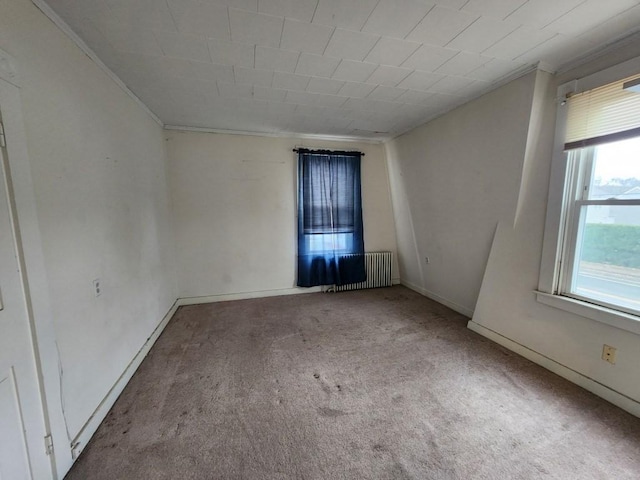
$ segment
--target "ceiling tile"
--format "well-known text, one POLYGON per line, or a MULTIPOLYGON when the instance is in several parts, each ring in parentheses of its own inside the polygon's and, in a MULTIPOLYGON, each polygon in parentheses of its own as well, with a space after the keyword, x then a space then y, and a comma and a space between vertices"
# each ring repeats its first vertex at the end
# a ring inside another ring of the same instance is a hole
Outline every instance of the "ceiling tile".
POLYGON ((410 74, 412 73, 412 70, 403 68, 386 66, 383 65, 378 67, 366 81, 368 83, 393 87, 397 85, 410 74))
POLYGON ((286 102, 307 105, 327 106, 338 107, 342 105, 347 99, 344 97, 306 92, 288 91, 286 98, 286 102))
POLYGON ((230 83, 234 82, 234 75, 232 65, 213 64, 209 62, 200 62, 178 58, 174 58, 164 57, 163 62, 164 72, 171 76, 187 77, 211 81, 221 81, 230 83))
POLYGON ((373 109, 371 105, 371 100, 365 99, 349 99, 342 107, 345 113, 345 116, 351 119, 368 119, 372 117, 376 114, 373 109))
MULTIPOLYGON (((167 63, 173 58, 162 56, 155 56, 127 53, 119 53, 114 55, 114 66, 118 71, 125 70, 137 70, 144 69, 144 71, 148 72, 153 76, 162 76, 167 69, 167 63)), ((186 60, 181 61, 186 62, 186 60)))
POLYGON ((493 58, 474 53, 460 52, 436 70, 437 73, 441 73, 447 75, 456 75, 463 76, 490 61, 493 58))
POLYGON ((327 115, 331 119, 326 123, 324 128, 326 128, 331 131, 335 134, 342 134, 349 126, 353 121, 352 119, 341 117, 337 113, 333 114, 328 112, 327 115))
POLYGON ((407 58, 417 50, 420 45, 414 42, 409 42, 397 39, 382 37, 377 43, 364 60, 368 62, 392 66, 398 66, 404 62, 407 58))
POLYGON ((389 129, 391 125, 386 124, 385 119, 381 119, 377 117, 367 120, 353 120, 353 127, 359 130, 363 131, 367 131, 384 133, 388 133, 389 129))
POLYGON ((445 48, 425 44, 416 50, 401 66, 406 68, 424 71, 433 71, 458 53, 456 50, 445 49, 445 48))
POLYGON ((467 100, 471 100, 480 96, 485 92, 486 92, 491 85, 491 82, 477 80, 472 83, 464 88, 464 96, 467 100))
POLYGON ((333 32, 334 28, 323 25, 319 25, 311 24, 294 20, 286 19, 284 23, 284 27, 280 44, 281 48, 316 54, 322 54, 326 47, 333 32))
POLYGON ((538 28, 542 28, 573 9, 585 0, 565 0, 561 1, 555 0, 536 0, 524 4, 506 18, 508 20, 538 28))
POLYGON ((324 52, 325 55, 339 58, 362 61, 368 53, 369 53, 380 37, 377 35, 341 29, 335 29, 327 47, 324 52))
POLYGON ((291 51, 261 46, 257 46, 255 53, 255 68, 260 69, 280 71, 293 73, 295 69, 300 53, 295 51, 291 51))
POLYGON ((526 26, 522 26, 494 44, 483 52, 483 55, 507 60, 511 60, 519 56, 553 37, 556 33, 546 30, 541 30, 526 26))
POLYGON ((373 10, 378 2, 378 0, 319 0, 313 19, 313 23, 317 23, 339 27, 352 30, 361 30, 373 10))
POLYGON ((493 81, 514 73, 528 66, 524 63, 514 61, 510 61, 498 59, 492 59, 492 60, 465 75, 469 77, 480 80, 489 81, 493 81))
POLYGON ((192 95, 200 95, 204 98, 217 95, 217 89, 216 82, 210 82, 210 81, 193 78, 183 77, 175 78, 175 87, 187 92, 192 95))
MULTIPOLYGON (((70 0, 48 0, 47 2, 60 16, 65 17, 78 19, 103 17, 109 21, 115 21, 110 8, 104 0, 88 0, 84 1, 70 0)), ((127 7, 125 1, 124 7, 127 7)))
POLYGON ((355 82, 364 82, 374 71, 378 66, 375 64, 366 63, 348 60, 342 60, 332 76, 334 79, 355 82))
POLYGON ((518 28, 518 25, 511 22, 501 21, 486 17, 482 17, 473 23, 446 45, 449 48, 479 53, 486 49, 518 28))
POLYGON ((412 90, 406 90, 403 94, 396 98, 395 101, 410 104, 419 104, 424 102, 428 100, 434 94, 429 92, 424 91, 412 90))
POLYGON ((106 65, 111 65, 111 62, 115 62, 116 51, 102 32, 111 24, 116 22, 110 15, 108 19, 101 19, 102 24, 98 25, 92 18, 82 18, 70 17, 61 15, 61 17, 72 29, 99 57, 106 65))
POLYGON ((399 97, 402 94, 406 92, 406 89, 391 87, 389 86, 379 85, 366 97, 369 99, 389 101, 392 101, 399 97))
MULTIPOLYGON (((514 59, 517 62, 530 63, 534 63, 541 60, 547 63, 551 63, 549 56, 555 52, 565 47, 570 42, 570 38, 561 34, 557 34, 557 35, 522 54, 514 59)), ((581 44, 585 48, 584 43, 576 40, 576 44, 581 44)), ((557 64, 552 67, 559 67, 557 64)), ((588 49, 591 47, 585 47, 588 49)))
POLYGON ((345 84, 338 93, 340 96, 360 98, 366 97, 371 91, 373 91, 377 86, 368 84, 353 82, 346 82, 345 84))
POLYGON ((343 86, 345 82, 331 79, 312 77, 307 87, 307 91, 314 93, 337 94, 343 86))
POLYGON ((416 71, 411 74, 398 85, 399 87, 404 88, 415 90, 427 90, 431 86, 437 82, 444 78, 444 75, 418 71, 416 71))
POLYGON ((380 0, 380 1, 369 17, 362 30, 368 32, 390 37, 403 38, 416 26, 433 6, 433 4, 417 0, 380 0))
POLYGON ((160 56, 164 54, 155 36, 151 30, 145 29, 137 29, 127 25, 116 24, 112 24, 103 30, 106 39, 116 51, 160 56))
MULTIPOLYGON (((333 107, 335 108, 340 107, 346 102, 347 98, 340 96, 336 95, 318 94, 311 94, 317 96, 316 104, 322 106, 329 107, 333 107)), ((330 119, 327 120, 330 122, 330 119)))
POLYGON ((304 117, 302 121, 307 124, 313 122, 319 125, 325 123, 325 118, 324 118, 327 114, 327 107, 318 106, 312 105, 301 104, 297 104, 295 107, 296 116, 303 115, 304 117))
POLYGON ((436 5, 443 6, 449 8, 458 10, 468 2, 468 0, 433 0, 433 3, 438 4, 436 5))
POLYGON ((407 40, 415 41, 440 46, 444 46, 475 21, 479 16, 443 7, 436 5, 407 36, 407 40))
POLYGON ((280 131, 366 135, 372 139, 384 135, 377 132, 411 128, 482 94, 491 85, 530 69, 539 60, 556 69, 637 30, 640 20, 640 0, 284 0, 46 0, 110 68, 165 122, 184 125, 269 132, 280 131))
POLYGON ((208 46, 211 59, 214 63, 242 66, 252 68, 254 65, 255 46, 251 45, 234 42, 227 42, 216 39, 208 39, 208 46))
POLYGON ((591 44, 589 40, 585 38, 565 36, 561 34, 557 34, 556 36, 545 42, 521 56, 516 58, 515 60, 529 63, 533 63, 539 60, 549 68, 555 70, 569 62, 574 61, 598 46, 594 44, 591 44))
MULTIPOLYGON (((575 36, 588 30, 602 23, 602 0, 586 0, 568 13, 559 18, 546 26, 545 29, 571 36, 575 36)), ((606 0, 608 14, 615 14, 620 13, 637 5, 636 0, 606 0)))
POLYGON ((127 87, 137 92, 143 90, 148 91, 159 92, 174 85, 176 79, 163 77, 163 81, 158 81, 158 78, 150 75, 145 68, 138 67, 133 69, 122 69, 118 71, 118 76, 127 87))
POLYGON ((246 84, 238 84, 232 83, 218 82, 218 92, 220 96, 225 97, 253 97, 253 86, 246 84))
POLYGON ((232 41, 237 42, 254 44, 273 47, 279 47, 283 24, 283 18, 233 9, 229 8, 229 15, 231 30, 231 37, 232 41))
POLYGON ((461 10, 469 13, 481 15, 498 19, 503 19, 512 13, 529 0, 469 0, 462 8, 461 10))
POLYGON ((272 85, 275 88, 297 91, 305 91, 310 79, 309 76, 298 75, 289 73, 279 72, 275 72, 274 75, 272 85))
MULTIPOLYGON (((166 2, 159 2, 152 0, 104 0, 115 20, 120 23, 133 26, 161 30, 176 31, 176 27, 166 2)), ((88 4, 93 6, 97 3, 93 0, 88 2, 82 1, 77 1, 73 4, 80 5, 88 4)), ((96 12, 101 16, 105 16, 105 13, 96 12)))
POLYGON ((331 77, 336 68, 341 60, 332 58, 304 53, 302 53, 299 58, 295 73, 302 75, 325 77, 331 77))
POLYGON ((195 0, 198 1, 209 1, 221 5, 242 10, 246 10, 252 12, 258 12, 258 0, 195 0))
POLYGON ((477 81, 475 80, 464 77, 448 76, 430 86, 428 90, 431 92, 459 96, 464 96, 464 89, 477 81))
POLYGON ((162 31, 164 32, 155 32, 156 38, 164 54, 168 56, 184 58, 204 62, 211 61, 208 49, 207 42, 204 36, 188 35, 178 33, 162 31))
POLYGON ((269 70, 261 70, 250 68, 233 66, 236 83, 243 84, 259 85, 262 86, 271 87, 273 78, 273 71, 269 70))
POLYGON ((355 110, 368 110, 379 114, 392 115, 400 109, 403 108, 403 104, 368 98, 361 99, 357 98, 351 98, 342 106, 345 108, 351 108, 355 110))
MULTIPOLYGON (((265 108, 266 112, 272 113, 276 115, 291 115, 295 111, 296 105, 287 103, 283 103, 280 101, 268 101, 265 108)), ((256 96, 262 94, 257 92, 260 90, 264 90, 264 87, 259 87, 255 86, 254 89, 254 98, 259 98, 256 96)), ((286 91, 284 91, 284 95, 286 98, 286 91)), ((280 92, 279 90, 276 92, 280 92)))
POLYGON ((639 5, 623 12, 593 28, 578 38, 586 37, 591 41, 599 45, 610 43, 612 38, 620 37, 622 31, 623 35, 630 34, 636 30, 640 24, 640 3, 639 5))
POLYGON ((258 12, 266 14, 294 19, 306 22, 311 22, 317 4, 317 0, 259 0, 258 5, 258 12))
POLYGON ((364 98, 355 98, 351 97, 343 104, 343 108, 351 110, 350 118, 370 118, 373 113, 373 100, 368 99, 364 98))
POLYGON ((169 0, 167 1, 179 32, 186 34, 201 34, 213 38, 219 38, 225 40, 230 40, 228 10, 225 6, 191 0, 169 0))
POLYGON ((277 89, 255 85, 253 91, 253 98, 258 99, 271 101, 278 102, 284 102, 286 95, 287 91, 282 89, 277 89))

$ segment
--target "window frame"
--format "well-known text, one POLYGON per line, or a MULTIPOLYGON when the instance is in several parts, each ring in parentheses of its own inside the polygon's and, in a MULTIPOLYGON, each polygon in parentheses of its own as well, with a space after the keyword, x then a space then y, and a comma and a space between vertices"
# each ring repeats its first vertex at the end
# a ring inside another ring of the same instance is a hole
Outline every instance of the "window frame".
POLYGON ((640 206, 640 199, 621 199, 617 198, 599 199, 590 198, 596 162, 596 151, 599 146, 590 146, 568 152, 567 157, 569 172, 568 176, 570 180, 567 189, 565 233, 562 251, 562 261, 560 267, 558 294, 587 302, 596 303, 606 308, 617 310, 633 315, 640 316, 640 312, 622 305, 609 302, 601 298, 584 296, 577 292, 578 276, 577 259, 582 257, 581 252, 582 244, 578 242, 582 237, 586 224, 587 208, 591 206, 640 206))
POLYGON ((579 185, 584 185, 585 165, 575 167, 569 160, 570 153, 564 150, 564 140, 566 131, 567 111, 565 99, 572 94, 579 93, 611 83, 640 72, 640 56, 628 61, 585 77, 562 84, 558 87, 556 101, 557 106, 556 125, 551 166, 548 198, 539 281, 536 297, 539 302, 619 328, 640 334, 640 314, 624 311, 619 307, 575 295, 567 296, 568 270, 572 272, 576 246, 574 241, 571 246, 571 241, 576 238, 580 211, 577 216, 575 202, 582 202, 578 197, 576 175, 582 175, 583 180, 579 185), (570 202, 574 203, 573 208, 568 207, 570 202))

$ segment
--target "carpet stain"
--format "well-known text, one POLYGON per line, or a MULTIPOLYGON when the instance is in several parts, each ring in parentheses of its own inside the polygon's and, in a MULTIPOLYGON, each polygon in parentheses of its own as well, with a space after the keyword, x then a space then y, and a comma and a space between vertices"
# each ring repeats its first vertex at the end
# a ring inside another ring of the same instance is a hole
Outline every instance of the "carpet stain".
POLYGON ((324 417, 334 418, 350 414, 341 410, 324 407, 320 407, 317 409, 319 414, 324 417))
POLYGON ((392 400, 397 403, 399 403, 403 402, 404 398, 404 395, 400 394, 395 394, 392 396, 392 400))

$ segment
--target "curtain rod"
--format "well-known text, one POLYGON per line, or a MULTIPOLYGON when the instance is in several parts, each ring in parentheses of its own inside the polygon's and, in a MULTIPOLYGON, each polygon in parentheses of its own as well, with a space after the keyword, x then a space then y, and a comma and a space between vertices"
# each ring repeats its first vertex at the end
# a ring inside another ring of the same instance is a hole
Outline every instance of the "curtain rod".
POLYGON ((322 150, 314 150, 303 148, 294 148, 292 152, 301 153, 308 153, 316 155, 324 155, 328 156, 335 155, 354 155, 365 156, 365 154, 361 152, 357 151, 344 151, 322 150))

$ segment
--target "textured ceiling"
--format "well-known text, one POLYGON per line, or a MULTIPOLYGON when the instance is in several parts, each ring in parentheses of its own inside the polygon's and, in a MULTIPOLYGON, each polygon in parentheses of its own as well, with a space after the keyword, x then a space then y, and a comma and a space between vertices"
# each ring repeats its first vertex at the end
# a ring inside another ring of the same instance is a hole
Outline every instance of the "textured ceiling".
POLYGON ((639 0, 204 0, 46 0, 49 5, 98 56, 166 125, 267 133, 292 133, 363 137, 389 137, 408 130, 491 88, 495 84, 540 62, 552 70, 638 29, 640 22, 639 0))

